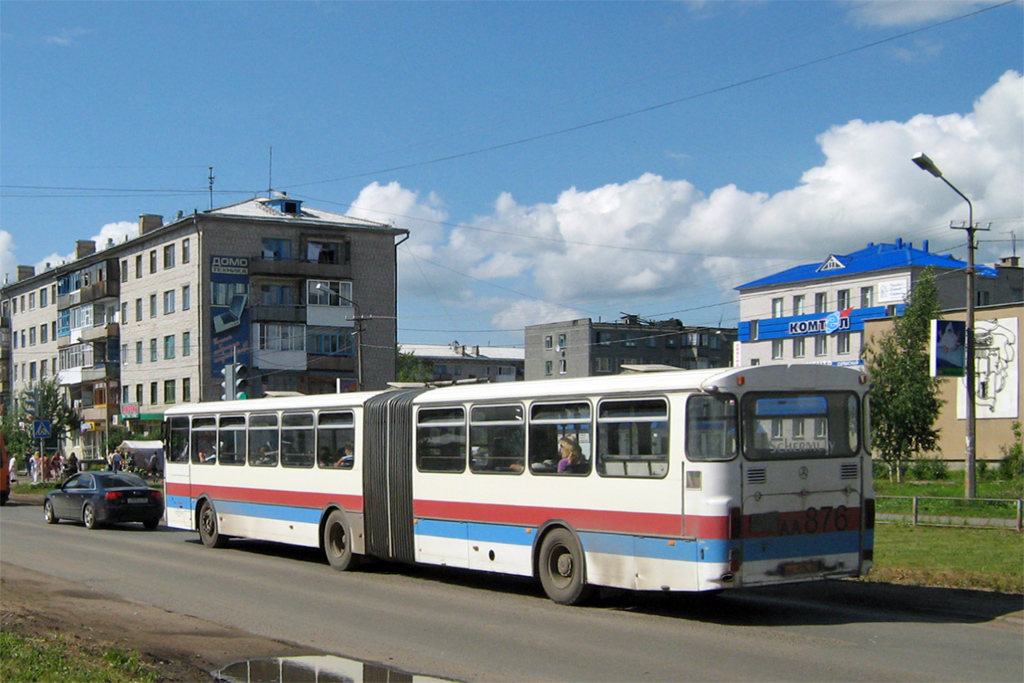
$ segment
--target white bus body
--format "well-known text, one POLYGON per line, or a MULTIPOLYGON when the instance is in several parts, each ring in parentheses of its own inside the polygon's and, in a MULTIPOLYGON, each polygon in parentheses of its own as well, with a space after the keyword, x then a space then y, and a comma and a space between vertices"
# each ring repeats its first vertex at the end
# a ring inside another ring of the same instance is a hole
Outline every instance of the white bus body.
POLYGON ((866 574, 872 561, 874 505, 867 433, 867 385, 860 371, 829 366, 797 365, 653 373, 548 381, 466 385, 440 388, 263 399, 178 406, 166 411, 166 493, 168 524, 179 529, 198 529, 206 545, 221 545, 232 536, 323 548, 333 566, 347 570, 360 555, 538 577, 551 599, 568 604, 581 601, 597 586, 666 591, 704 591, 866 574), (576 444, 579 454, 560 461, 576 444))

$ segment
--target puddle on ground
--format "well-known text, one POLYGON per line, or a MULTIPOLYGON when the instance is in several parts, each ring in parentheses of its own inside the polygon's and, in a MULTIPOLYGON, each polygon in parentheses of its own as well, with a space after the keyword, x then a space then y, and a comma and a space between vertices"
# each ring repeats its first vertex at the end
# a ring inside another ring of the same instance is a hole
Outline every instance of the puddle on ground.
POLYGON ((215 673, 216 680, 226 683, 451 683, 448 679, 409 673, 378 664, 335 656, 297 656, 291 657, 251 659, 233 663, 215 673))

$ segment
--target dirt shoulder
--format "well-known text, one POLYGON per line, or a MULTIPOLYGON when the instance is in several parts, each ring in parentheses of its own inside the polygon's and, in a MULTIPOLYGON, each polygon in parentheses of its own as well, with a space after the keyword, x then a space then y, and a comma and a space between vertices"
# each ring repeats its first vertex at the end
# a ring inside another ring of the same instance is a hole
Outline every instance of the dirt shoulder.
POLYGON ((102 649, 113 647, 138 651, 143 661, 159 668, 164 681, 175 682, 213 681, 215 672, 230 663, 257 658, 323 654, 315 650, 259 636, 201 619, 160 609, 10 564, 0 561, 0 629, 32 637, 41 637, 59 633, 70 638, 80 647, 102 649))

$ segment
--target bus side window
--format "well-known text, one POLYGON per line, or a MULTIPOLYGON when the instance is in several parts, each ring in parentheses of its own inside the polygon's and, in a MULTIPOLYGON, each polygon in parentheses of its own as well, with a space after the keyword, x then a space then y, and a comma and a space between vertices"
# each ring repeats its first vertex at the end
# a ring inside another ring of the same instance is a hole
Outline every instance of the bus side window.
POLYGON ((318 415, 317 424, 317 458, 319 467, 330 469, 351 469, 354 465, 354 439, 355 435, 353 414, 349 412, 322 412, 318 415))
POLYGON ((250 426, 248 450, 248 461, 251 466, 264 467, 275 467, 278 461, 280 446, 278 427, 278 416, 274 414, 250 416, 250 426))
POLYGON ((285 467, 310 468, 314 465, 314 438, 313 417, 312 413, 285 413, 282 417, 281 442, 282 449, 281 464, 285 467))
POLYGON ((470 469, 475 473, 508 473, 517 474, 524 471, 525 459, 525 433, 522 405, 511 406, 486 406, 474 407, 471 412, 470 433, 470 469))
POLYGON ((649 399, 604 401, 599 405, 598 428, 598 471, 603 476, 617 476, 647 478, 660 478, 667 475, 669 460, 669 427, 667 402, 662 398, 649 399))
POLYGON ((216 425, 216 418, 195 418, 192 423, 191 442, 192 464, 216 464, 216 442, 217 438, 216 425))
POLYGON ((218 458, 220 464, 237 465, 245 465, 246 444, 245 420, 243 416, 220 417, 218 458))
POLYGON ((419 411, 417 418, 416 464, 421 472, 437 472, 460 473, 466 470, 466 436, 465 411, 461 406, 451 408, 425 409, 419 411))
POLYGON ((189 419, 186 417, 173 417, 170 419, 169 438, 167 457, 168 462, 175 463, 187 463, 189 459, 189 419))
POLYGON ((686 439, 687 457, 694 461, 729 460, 736 456, 738 427, 736 401, 734 397, 726 395, 693 395, 686 403, 686 439))
POLYGON ((586 401, 557 404, 535 404, 531 407, 529 433, 529 465, 531 472, 538 474, 555 474, 586 475, 590 473, 592 463, 591 450, 591 406, 586 401), (563 462, 570 451, 575 450, 577 446, 583 462, 563 462))

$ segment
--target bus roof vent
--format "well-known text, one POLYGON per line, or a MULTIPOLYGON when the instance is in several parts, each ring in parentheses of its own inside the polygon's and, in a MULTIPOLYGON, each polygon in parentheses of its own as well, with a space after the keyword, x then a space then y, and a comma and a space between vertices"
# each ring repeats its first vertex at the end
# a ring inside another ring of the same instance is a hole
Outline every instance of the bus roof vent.
POLYGON ((668 365, 658 364, 624 364, 620 366, 621 370, 621 374, 636 374, 675 371, 682 371, 683 368, 668 365))

